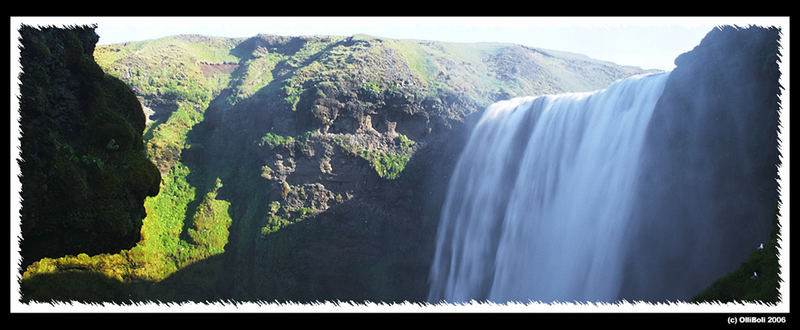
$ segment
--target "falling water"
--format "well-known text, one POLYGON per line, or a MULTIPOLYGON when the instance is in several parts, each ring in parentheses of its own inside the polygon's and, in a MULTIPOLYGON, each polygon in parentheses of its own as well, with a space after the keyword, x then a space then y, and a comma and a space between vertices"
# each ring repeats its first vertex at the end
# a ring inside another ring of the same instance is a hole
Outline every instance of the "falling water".
POLYGON ((670 73, 632 77, 615 83, 603 91, 511 99, 489 106, 470 137, 453 174, 441 216, 431 277, 430 301, 466 302, 471 300, 500 302, 517 301, 565 302, 614 301, 619 293, 627 231, 632 223, 629 215, 635 191, 639 158, 648 121, 670 73))

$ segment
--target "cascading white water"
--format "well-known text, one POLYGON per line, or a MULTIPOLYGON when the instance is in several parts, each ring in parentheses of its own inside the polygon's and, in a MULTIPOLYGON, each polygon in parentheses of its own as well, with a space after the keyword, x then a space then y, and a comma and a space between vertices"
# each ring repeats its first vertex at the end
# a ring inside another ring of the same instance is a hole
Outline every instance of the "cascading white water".
POLYGON ((626 230, 631 225, 628 215, 634 195, 640 151, 652 111, 661 94, 669 72, 632 77, 615 83, 601 91, 514 99, 489 106, 472 133, 453 173, 441 217, 431 273, 430 301, 463 302, 473 300, 499 302, 558 302, 616 301, 620 285, 626 230))

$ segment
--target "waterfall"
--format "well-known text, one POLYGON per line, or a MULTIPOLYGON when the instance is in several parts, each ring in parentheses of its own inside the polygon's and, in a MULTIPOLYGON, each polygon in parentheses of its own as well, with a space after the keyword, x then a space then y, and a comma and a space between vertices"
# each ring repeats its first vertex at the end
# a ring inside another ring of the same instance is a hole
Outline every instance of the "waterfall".
POLYGON ((652 111, 662 92, 669 73, 636 76, 616 82, 603 91, 519 98, 495 103, 488 107, 469 138, 452 175, 441 216, 430 278, 429 301, 466 302, 473 300, 499 302, 559 302, 616 301, 620 290, 626 243, 632 221, 629 216, 634 198, 641 149, 652 111))

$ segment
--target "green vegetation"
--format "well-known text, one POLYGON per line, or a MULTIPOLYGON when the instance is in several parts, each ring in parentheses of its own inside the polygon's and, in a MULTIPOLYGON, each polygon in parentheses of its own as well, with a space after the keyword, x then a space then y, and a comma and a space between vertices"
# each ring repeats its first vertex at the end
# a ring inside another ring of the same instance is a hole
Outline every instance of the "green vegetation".
POLYGON ((404 135, 400 135, 395 139, 399 141, 398 151, 396 153, 388 152, 383 152, 361 148, 358 153, 361 157, 370 161, 373 167, 380 176, 389 179, 396 179, 406 166, 412 154, 412 147, 414 142, 410 140, 404 135))
POLYGON ((198 261, 223 252, 228 240, 228 231, 231 221, 228 211, 230 202, 216 199, 218 187, 207 193, 191 219, 193 227, 188 230, 191 242, 180 238, 186 216, 187 205, 194 199, 195 191, 185 180, 189 170, 184 166, 179 164, 171 170, 162 183, 162 191, 156 196, 147 199, 145 203, 147 214, 141 229, 141 239, 135 247, 116 254, 102 254, 90 256, 83 254, 58 258, 45 258, 33 264, 26 270, 23 280, 41 274, 50 274, 70 270, 81 269, 105 275, 123 282, 150 281, 160 281, 180 269, 198 261))
MULTIPOLYGON (((260 230, 261 235, 266 236, 276 232, 290 225, 309 219, 317 213, 313 208, 307 207, 301 207, 291 212, 287 206, 281 207, 280 202, 274 201, 269 204, 269 208, 265 225, 260 230)), ((291 187, 290 189, 301 191, 301 195, 305 193, 302 187, 291 187)))
POLYGON ((404 169, 413 154, 415 142, 409 139, 404 135, 398 134, 391 149, 387 150, 360 147, 352 143, 349 137, 340 135, 333 137, 333 141, 343 149, 368 161, 380 177, 388 179, 396 179, 404 169))
POLYGON ((304 90, 301 84, 294 80, 287 80, 284 85, 283 90, 286 95, 284 99, 291 107, 291 108, 295 112, 297 104, 300 100, 300 96, 304 90))
POLYGON ((719 302, 723 303, 734 302, 777 303, 780 299, 780 294, 778 290, 780 282, 780 265, 778 259, 778 237, 781 233, 778 223, 779 211, 777 204, 775 210, 775 216, 770 241, 763 245, 762 249, 755 249, 747 259, 737 269, 712 283, 707 289, 692 299, 692 302, 719 302))
POLYGON ((427 83, 430 83, 434 81, 434 75, 439 71, 439 67, 436 63, 435 59, 431 57, 431 54, 425 46, 418 40, 386 40, 384 44, 389 48, 398 51, 404 59, 410 69, 423 81, 427 83))
POLYGON ((266 146, 270 149, 274 149, 278 147, 286 148, 290 148, 296 143, 303 144, 307 144, 312 137, 319 134, 319 130, 310 130, 312 131, 307 131, 302 134, 295 136, 285 136, 269 132, 260 138, 261 139, 255 143, 260 147, 266 146))
POLYGON ((228 210, 230 203, 226 201, 216 199, 218 189, 222 186, 221 181, 218 177, 216 187, 205 196, 202 202, 196 212, 193 221, 193 227, 188 230, 190 236, 197 246, 197 250, 202 252, 198 257, 204 258, 224 252, 224 248, 228 241, 228 228, 231 223, 231 219, 229 215, 228 210))
POLYGON ((267 146, 271 149, 278 147, 287 147, 295 141, 294 137, 288 136, 284 136, 278 135, 271 132, 262 137, 258 144, 260 146, 267 146))
POLYGON ((147 41, 133 42, 120 45, 101 46, 96 48, 95 55, 96 60, 105 71, 125 81, 140 95, 154 95, 169 99, 175 98, 196 103, 210 102, 211 90, 219 90, 227 85, 227 79, 219 79, 230 76, 222 73, 215 73, 209 78, 205 77, 199 63, 204 62, 215 63, 238 62, 237 58, 229 53, 235 45, 235 39, 215 38, 204 38, 199 42, 194 42, 186 36, 177 36, 147 41))
POLYGON ((381 85, 379 81, 372 79, 365 82, 361 85, 362 90, 364 90, 371 98, 376 98, 383 94, 386 89, 381 85))
POLYGON ((271 53, 264 51, 253 58, 247 60, 242 64, 246 69, 242 75, 231 84, 237 86, 235 90, 235 94, 231 95, 228 100, 228 104, 235 104, 242 100, 246 99, 250 97, 273 81, 273 76, 272 72, 280 62, 286 60, 288 56, 277 53, 271 53))
POLYGON ((288 65, 295 68, 301 68, 306 66, 313 62, 312 59, 318 56, 324 50, 334 44, 345 39, 341 37, 320 37, 307 40, 299 50, 291 56, 291 57, 287 62, 288 65))
MULTIPOLYGON (((266 225, 262 227, 260 231, 262 235, 267 235, 275 232, 282 228, 287 226, 292 223, 290 220, 278 215, 278 209, 273 206, 275 204, 270 204, 270 212, 267 218, 266 225)), ((272 203, 278 203, 277 201, 272 203)))
POLYGON ((290 106, 291 110, 295 111, 301 96, 307 89, 309 84, 316 81, 326 80, 327 76, 333 72, 342 73, 336 68, 330 67, 316 60, 311 61, 312 58, 317 58, 322 56, 320 52, 341 39, 334 38, 332 39, 320 39, 306 42, 302 48, 292 56, 286 59, 286 66, 293 70, 292 74, 283 80, 282 90, 285 96, 284 101, 290 106), (305 62, 312 61, 309 63, 305 62))
POLYGON ((371 162, 372 166, 381 177, 392 179, 397 178, 404 168, 409 158, 404 154, 397 154, 385 153, 373 150, 363 149, 359 149, 359 155, 371 162))

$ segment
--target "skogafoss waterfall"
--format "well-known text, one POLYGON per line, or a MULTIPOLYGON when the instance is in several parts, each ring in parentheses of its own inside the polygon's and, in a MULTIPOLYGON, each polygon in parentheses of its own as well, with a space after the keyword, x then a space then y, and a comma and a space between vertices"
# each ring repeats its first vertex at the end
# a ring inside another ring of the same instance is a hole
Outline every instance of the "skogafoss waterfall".
POLYGON ((784 235, 779 217, 780 193, 789 183, 778 184, 780 114, 779 28, 714 28, 696 48, 675 58, 675 67, 671 72, 627 78, 597 92, 521 98, 491 104, 474 126, 449 179, 448 191, 442 206, 429 276, 429 303, 497 302, 571 303, 636 301, 657 302, 689 301, 709 291, 711 299, 779 299, 780 266, 774 256, 758 254, 764 258, 748 264, 756 249, 784 235))
POLYGON ((616 301, 620 290, 629 233, 633 220, 629 215, 635 200, 641 149, 652 112, 662 92, 669 72, 633 77, 619 81, 601 91, 514 99, 496 103, 488 107, 469 138, 452 175, 441 216, 430 280, 429 301, 466 302, 471 300, 499 302, 563 302, 616 301))

